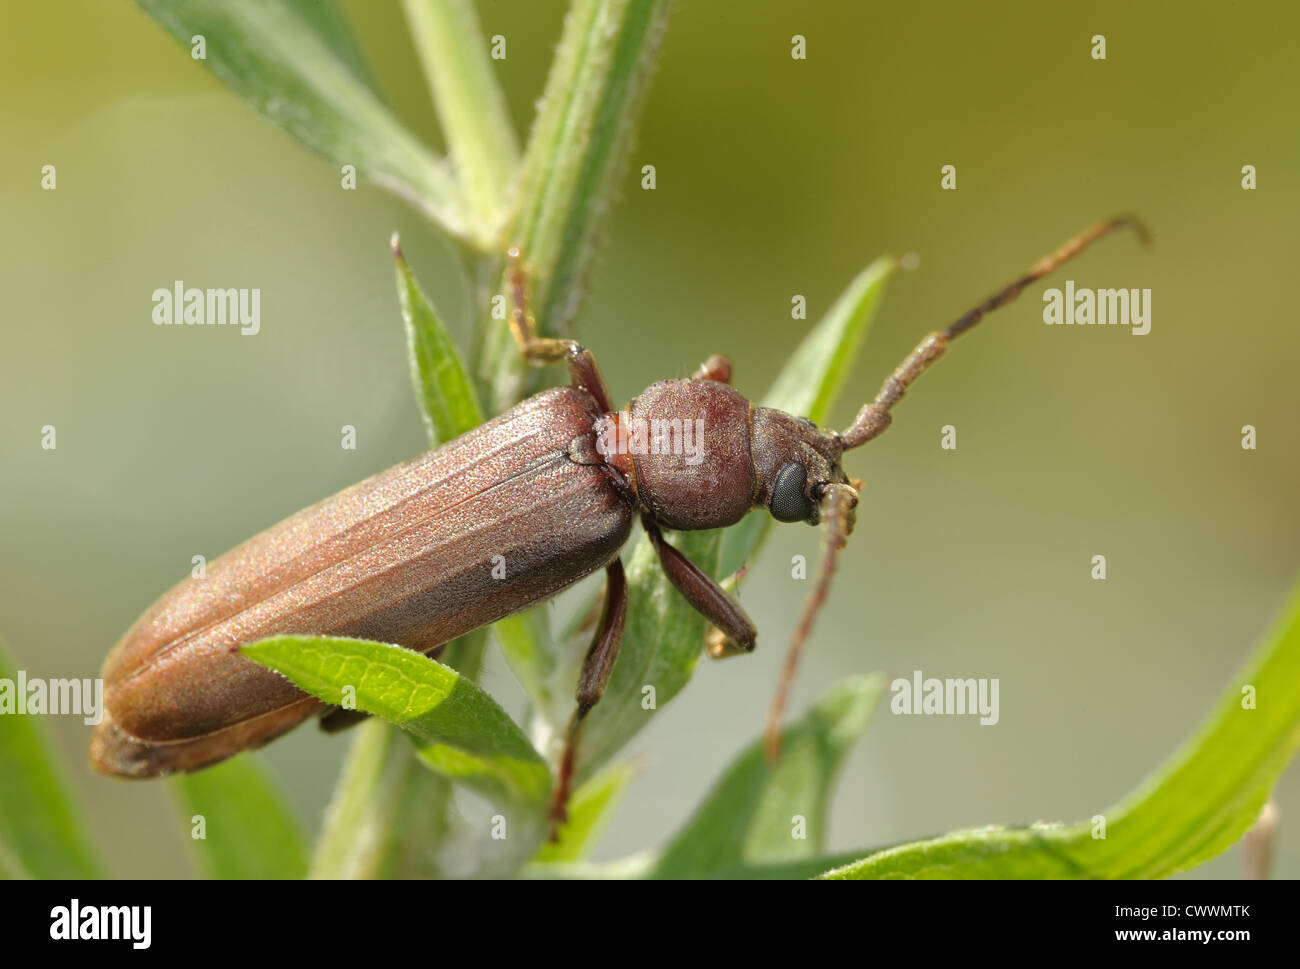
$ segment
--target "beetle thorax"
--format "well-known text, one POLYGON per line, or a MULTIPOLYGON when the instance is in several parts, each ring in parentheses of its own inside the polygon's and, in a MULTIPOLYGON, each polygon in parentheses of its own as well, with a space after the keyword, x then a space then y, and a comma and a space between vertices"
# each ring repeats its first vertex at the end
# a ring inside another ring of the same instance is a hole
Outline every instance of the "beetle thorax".
POLYGON ((752 406, 744 396, 726 384, 697 380, 671 380, 653 384, 616 414, 608 415, 599 429, 598 447, 609 465, 621 473, 641 506, 665 528, 689 530, 722 527, 738 522, 753 505, 757 486, 750 451, 752 406))

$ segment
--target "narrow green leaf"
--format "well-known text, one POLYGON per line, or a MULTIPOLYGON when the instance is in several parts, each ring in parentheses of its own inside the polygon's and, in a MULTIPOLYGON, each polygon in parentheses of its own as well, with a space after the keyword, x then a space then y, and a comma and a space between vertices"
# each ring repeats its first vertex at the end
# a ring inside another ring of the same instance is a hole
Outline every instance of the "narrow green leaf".
POLYGON ((1095 837, 1092 821, 1069 825, 1037 825, 1021 828, 994 827, 955 832, 940 838, 893 847, 826 873, 827 878, 1164 878, 1195 866, 1228 848, 1255 822, 1278 777, 1300 745, 1300 587, 1296 585, 1282 618, 1225 692, 1204 725, 1137 790, 1115 807, 1100 813, 1105 820, 1105 838, 1095 837))
POLYGON ((290 6, 295 14, 315 31, 327 45, 332 53, 347 67, 356 79, 378 95, 378 89, 355 35, 340 8, 338 0, 288 0, 290 6))
POLYGON ((450 440, 481 424, 483 417, 469 377, 454 345, 435 310, 415 279, 400 248, 398 236, 394 233, 391 243, 395 261, 399 300, 407 334, 412 378, 431 446, 450 440))
POLYGON ((340 41, 343 25, 336 17, 310 16, 311 4, 294 0, 136 0, 144 10, 191 51, 192 37, 203 36, 206 56, 199 62, 256 111, 309 147, 337 163, 354 165, 358 173, 414 205, 451 234, 483 249, 492 247, 492 237, 469 219, 461 190, 445 165, 401 124, 358 76, 355 58, 340 41))
MULTIPOLYGON (((581 286, 630 143, 672 5, 670 0, 575 0, 569 12, 522 162, 516 218, 508 242, 521 247, 532 272, 533 312, 543 332, 565 333, 579 309, 581 286)), ((498 409, 516 398, 524 368, 500 327, 489 327, 480 372, 495 388, 492 406, 498 409)))
POLYGON ((597 842, 611 815, 636 772, 631 765, 625 763, 612 766, 585 783, 571 797, 567 807, 568 821, 560 830, 560 841, 546 843, 533 860, 538 864, 551 864, 581 861, 597 842))
MULTIPOLYGON (((58 758, 35 714, 0 713, 0 871, 7 878, 28 877, 46 879, 91 879, 103 877, 103 871, 89 841, 86 826, 58 758)), ((0 657, 0 690, 16 691, 16 673, 6 658, 0 657)))
POLYGON ((286 676, 297 686, 332 705, 342 706, 355 690, 355 707, 399 726, 416 740, 419 756, 437 772, 490 799, 494 804, 536 807, 545 803, 551 784, 549 769, 516 725, 491 697, 457 672, 421 654, 389 644, 347 638, 282 636, 266 639, 243 647, 241 652, 286 676))
POLYGON ((480 223, 498 230, 505 214, 506 200, 518 163, 519 147, 474 6, 469 0, 402 0, 406 17, 469 207, 480 223))
POLYGON ((1282 616, 1223 695, 1205 724, 1131 796, 1107 812, 1107 839, 1094 846, 1107 868, 1123 877, 1164 877, 1198 864, 1234 844, 1257 819, 1277 779, 1300 746, 1300 582, 1293 589, 1282 616), (1132 849, 1121 851, 1119 841, 1133 840, 1132 849))
POLYGON ((1090 870, 1078 853, 1088 832, 1058 825, 1038 824, 1019 828, 993 826, 953 832, 938 838, 899 846, 879 851, 851 864, 828 871, 822 877, 830 879, 893 878, 898 879, 1047 879, 1104 878, 1106 872, 1090 870))
POLYGON ((805 416, 822 426, 828 419, 833 405, 840 395, 852 364, 856 359, 885 291, 888 280, 899 267, 899 260, 891 255, 876 260, 858 274, 849 284, 826 314, 801 342, 764 398, 763 404, 799 416, 805 416))
POLYGON ((653 870, 652 877, 669 878, 709 877, 751 865, 787 863, 814 857, 824 850, 834 781, 851 745, 861 736, 885 687, 882 675, 854 678, 834 686, 800 721, 784 730, 781 757, 773 764, 767 760, 760 737, 736 759, 686 825, 663 852, 653 870))
POLYGON ((244 754, 197 773, 176 776, 172 781, 184 814, 182 821, 187 836, 193 841, 201 869, 209 879, 301 879, 307 871, 307 849, 296 819, 253 754, 244 754), (194 837, 200 829, 203 837, 194 837))

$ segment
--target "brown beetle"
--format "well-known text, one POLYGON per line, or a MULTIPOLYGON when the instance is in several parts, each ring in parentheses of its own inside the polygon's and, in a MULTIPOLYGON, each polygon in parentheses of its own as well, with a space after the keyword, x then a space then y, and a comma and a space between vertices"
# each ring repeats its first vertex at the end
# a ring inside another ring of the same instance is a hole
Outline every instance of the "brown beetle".
POLYGON ((768 750, 775 753, 779 722, 794 669, 853 523, 858 490, 841 465, 842 454, 880 435, 909 386, 944 352, 949 342, 1096 239, 1120 226, 1142 227, 1125 216, 1098 224, 1065 244, 994 295, 919 343, 844 432, 822 432, 810 421, 754 404, 729 385, 730 364, 714 355, 689 379, 662 381, 617 411, 590 353, 574 342, 539 338, 526 307, 526 278, 515 251, 508 275, 515 303, 510 323, 520 348, 532 363, 567 362, 572 386, 543 391, 454 441, 362 482, 282 522, 211 563, 204 581, 184 580, 144 613, 109 655, 104 670, 107 712, 91 743, 91 763, 104 773, 138 778, 194 770, 263 744, 318 713, 327 727, 356 717, 325 705, 236 651, 244 644, 276 634, 352 635, 424 651, 550 597, 598 569, 608 572, 604 611, 585 659, 555 795, 554 815, 562 819, 581 722, 603 694, 618 653, 627 609, 627 590, 619 553, 639 516, 670 581, 713 626, 709 652, 718 657, 754 649, 757 630, 740 605, 664 538, 663 529, 712 529, 736 524, 752 508, 766 508, 778 521, 826 522, 826 554, 793 643, 769 722, 768 750), (497 555, 509 563, 507 579, 491 577, 497 555))

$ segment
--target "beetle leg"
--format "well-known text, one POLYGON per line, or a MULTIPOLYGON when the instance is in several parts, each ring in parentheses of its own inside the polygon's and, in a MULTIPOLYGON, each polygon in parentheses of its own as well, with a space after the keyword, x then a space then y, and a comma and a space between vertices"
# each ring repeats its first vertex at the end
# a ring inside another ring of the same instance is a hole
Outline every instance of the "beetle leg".
MULTIPOLYGON (((607 567, 607 589, 600 623, 584 661, 576 693, 577 706, 569 725, 550 814, 553 824, 557 826, 567 820, 566 807, 573 777, 578 741, 585 717, 601 698, 611 675, 620 648, 627 611, 627 586, 621 559, 615 558, 607 567)), ((553 828, 552 840, 556 840, 558 832, 553 828)))
POLYGON ((667 542, 657 524, 647 515, 642 515, 643 525, 654 546, 665 574, 691 605, 715 627, 708 636, 707 647, 710 656, 718 658, 752 652, 755 646, 757 631, 753 623, 738 602, 676 548, 667 542))
POLYGON ((572 385, 589 392, 603 411, 611 413, 614 409, 613 402, 592 354, 574 340, 542 337, 538 334, 535 320, 529 310, 528 285, 528 273, 523 265, 520 250, 514 246, 508 251, 509 263, 507 279, 514 305, 509 317, 511 332, 522 355, 531 363, 545 365, 563 360, 567 363, 572 385))
POLYGON ((731 361, 723 354, 712 354, 695 371, 691 379, 697 381, 708 380, 726 384, 730 383, 732 372, 731 361))
POLYGON ((570 375, 572 385, 588 392, 595 400, 599 408, 606 413, 614 412, 615 407, 607 387, 591 352, 575 342, 565 341, 569 343, 568 355, 566 359, 570 375))
POLYGON ((509 264, 506 271, 506 279, 514 305, 509 316, 509 325, 520 351, 529 362, 541 365, 557 362, 568 356, 575 345, 573 341, 542 337, 538 335, 535 321, 529 310, 528 285, 529 273, 522 263, 522 257, 518 246, 508 249, 509 264))

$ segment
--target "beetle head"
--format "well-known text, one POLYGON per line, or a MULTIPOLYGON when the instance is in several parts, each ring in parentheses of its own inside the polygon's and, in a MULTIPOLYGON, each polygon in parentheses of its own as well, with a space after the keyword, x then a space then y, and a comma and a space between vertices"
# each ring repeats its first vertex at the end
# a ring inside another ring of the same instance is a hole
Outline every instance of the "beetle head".
POLYGON ((840 489, 853 489, 841 465, 843 443, 837 432, 823 433, 811 420, 795 417, 777 409, 755 408, 752 428, 751 453, 758 489, 756 503, 767 509, 776 520, 783 522, 800 521, 815 525, 823 521, 827 496, 840 489))

